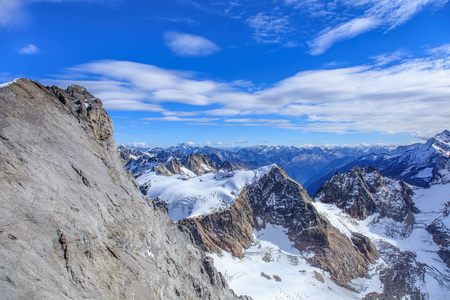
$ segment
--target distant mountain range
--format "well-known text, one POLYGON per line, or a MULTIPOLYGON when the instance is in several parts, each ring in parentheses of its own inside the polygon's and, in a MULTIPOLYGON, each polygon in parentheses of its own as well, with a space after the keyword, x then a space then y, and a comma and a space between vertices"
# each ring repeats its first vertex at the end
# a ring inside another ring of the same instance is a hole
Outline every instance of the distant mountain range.
POLYGON ((160 148, 146 149, 135 149, 119 146, 122 158, 127 162, 127 167, 135 176, 140 173, 171 157, 177 158, 180 162, 184 162, 190 154, 204 154, 219 167, 226 161, 232 163, 236 168, 254 169, 265 165, 276 164, 283 168, 291 178, 303 185, 312 197, 321 185, 325 181, 333 176, 335 172, 346 172, 356 165, 362 167, 371 165, 385 175, 397 177, 414 186, 427 187, 432 182, 450 182, 449 170, 450 132, 446 130, 424 143, 418 143, 406 146, 357 146, 353 147, 339 146, 306 147, 294 146, 258 146, 235 149, 223 149, 206 146, 200 147, 183 144, 165 149, 160 148))

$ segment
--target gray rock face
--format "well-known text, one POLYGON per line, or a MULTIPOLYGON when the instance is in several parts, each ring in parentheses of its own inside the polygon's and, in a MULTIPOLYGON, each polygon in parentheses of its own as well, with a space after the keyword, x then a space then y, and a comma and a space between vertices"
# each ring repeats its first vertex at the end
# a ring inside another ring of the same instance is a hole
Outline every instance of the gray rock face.
POLYGON ((216 165, 207 155, 201 154, 191 154, 185 159, 187 160, 183 163, 185 167, 193 172, 197 175, 203 174, 206 173, 215 172, 219 171, 216 165))
POLYGON ((30 80, 21 79, 0 89, 0 206, 2 214, 0 221, 0 299, 236 299, 236 295, 228 287, 222 275, 216 271, 210 258, 190 241, 191 237, 184 227, 180 227, 172 222, 167 215, 139 192, 137 185, 123 168, 112 134, 112 125, 99 100, 94 98, 81 87, 71 87, 65 91, 55 87, 47 88, 30 80))
POLYGON ((337 173, 323 184, 314 197, 315 200, 325 203, 334 203, 354 218, 364 219, 376 212, 380 213, 381 217, 388 217, 400 222, 404 221, 409 212, 418 212, 412 201, 413 191, 407 184, 400 179, 384 176, 372 167, 368 167, 360 168, 356 166, 349 171, 341 174, 337 173))
POLYGON ((388 265, 382 269, 380 273, 380 279, 383 284, 383 292, 379 293, 374 292, 366 295, 363 299, 366 300, 391 299, 402 299, 406 298, 416 300, 422 300, 429 299, 429 295, 418 287, 424 280, 427 265, 416 262, 416 254, 410 251, 401 251, 397 248, 387 243, 380 244, 380 254, 388 265))
POLYGON ((432 222, 431 224, 426 227, 426 229, 433 237, 435 243, 440 246, 440 251, 439 249, 437 253, 450 269, 450 229, 446 225, 445 219, 449 217, 450 211, 450 201, 446 203, 446 204, 443 210, 443 214, 432 222))

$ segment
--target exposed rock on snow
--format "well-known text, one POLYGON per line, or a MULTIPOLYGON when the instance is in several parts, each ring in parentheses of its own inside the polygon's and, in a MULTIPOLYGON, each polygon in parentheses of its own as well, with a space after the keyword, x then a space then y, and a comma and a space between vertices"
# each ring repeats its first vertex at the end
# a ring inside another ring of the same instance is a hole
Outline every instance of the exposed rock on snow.
POLYGON ((218 171, 218 169, 216 165, 207 155, 201 154, 191 154, 185 159, 187 160, 183 163, 185 167, 193 172, 197 175, 203 174, 206 173, 214 173, 218 171))
POLYGON ((323 184, 316 194, 314 200, 326 203, 334 203, 354 218, 362 219, 366 218, 374 213, 379 213, 381 217, 386 217, 391 218, 398 222, 403 222, 409 212, 418 212, 412 201, 413 191, 411 187, 400 179, 384 176, 373 167, 368 167, 360 168, 356 166, 349 171, 341 174, 337 173, 323 184))
POLYGON ((223 162, 220 166, 219 169, 220 170, 228 172, 233 171, 238 169, 238 168, 228 161, 223 162))
POLYGON ((201 248, 208 252, 215 252, 220 254, 222 249, 233 254, 235 257, 243 258, 242 250, 248 248, 253 240, 253 226, 252 212, 247 199, 246 189, 244 188, 239 197, 235 200, 233 205, 228 209, 197 217, 181 219, 178 223, 187 226, 192 233, 195 241, 201 248))
POLYGON ((428 295, 426 292, 422 292, 419 286, 423 284, 426 270, 425 265, 416 261, 416 254, 410 251, 401 251, 397 248, 384 242, 380 248, 380 252, 389 267, 381 269, 380 279, 383 284, 383 292, 379 293, 373 292, 368 294, 363 298, 364 300, 387 299, 403 299, 406 297, 411 297, 408 299, 428 299, 428 295))
POLYGON ((20 79, 0 89, 0 204, 2 215, 0 219, 0 299, 187 299, 191 298, 214 299, 232 299, 237 297, 227 286, 223 276, 215 270, 211 260, 196 246, 190 242, 190 235, 185 229, 174 224, 164 212, 156 208, 153 202, 139 192, 137 185, 123 168, 112 134, 113 130, 111 121, 98 100, 81 87, 73 86, 65 90, 54 87, 46 88, 35 81, 20 79))

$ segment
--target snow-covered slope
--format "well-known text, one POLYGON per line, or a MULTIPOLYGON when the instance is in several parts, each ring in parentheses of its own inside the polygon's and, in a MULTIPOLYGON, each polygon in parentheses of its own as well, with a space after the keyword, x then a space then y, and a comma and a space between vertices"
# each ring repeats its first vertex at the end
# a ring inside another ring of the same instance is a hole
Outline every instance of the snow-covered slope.
POLYGON ((443 247, 438 245, 433 241, 433 237, 427 230, 427 226, 437 219, 441 219, 448 230, 450 226, 448 210, 450 199, 450 183, 416 191, 413 200, 421 212, 416 214, 412 232, 408 237, 402 237, 399 233, 405 224, 388 218, 379 218, 379 214, 374 214, 363 220, 356 220, 332 204, 314 203, 315 208, 336 227, 350 238, 354 232, 360 233, 370 238, 377 248, 381 256, 369 271, 370 278, 359 278, 351 281, 350 286, 354 291, 335 285, 329 273, 308 264, 308 253, 300 253, 292 248, 285 229, 280 226, 272 226, 260 231, 255 231, 255 242, 250 248, 244 251, 245 256, 242 260, 225 252, 221 255, 214 254, 215 265, 225 276, 229 284, 236 292, 249 295, 256 299, 395 299, 422 299, 447 300, 450 292, 450 271, 438 254, 443 247), (276 281, 274 274, 282 281, 276 281))
MULTIPOLYGON (((311 202, 303 188, 287 176, 279 167, 273 165, 252 171, 238 170, 213 174, 163 176, 147 171, 136 180, 149 187, 147 195, 167 201, 169 215, 190 229, 197 243, 204 243, 214 257, 216 266, 225 276, 229 284, 237 293, 250 295, 256 299, 322 299, 328 297, 343 299, 446 299, 450 289, 450 274, 448 266, 450 239, 449 232, 450 184, 436 185, 428 189, 413 189, 398 179, 385 177, 373 168, 354 169, 352 180, 341 174, 346 184, 335 185, 330 194, 340 197, 346 193, 355 196, 364 191, 366 199, 373 201, 374 208, 358 220, 332 203, 311 202), (242 208, 242 201, 250 204, 253 221, 247 217, 242 228, 229 223, 240 222, 240 211, 234 207, 238 200, 242 208), (358 276, 350 277, 339 270, 365 265, 362 269, 353 269, 349 274, 360 272, 358 276), (227 251, 214 251, 214 244, 227 251), (319 262, 313 258, 323 257, 319 262), (252 227, 254 236, 250 239, 252 227), (235 211, 228 213, 233 206, 235 211), (250 242, 246 245, 243 238, 250 242), (231 228, 233 232, 224 232, 231 228), (313 217, 317 212, 318 218, 313 217)), ((354 198, 350 206, 358 202, 354 198)))
POLYGON ((146 194, 150 198, 159 198, 168 203, 168 212, 170 217, 175 221, 188 217, 192 217, 206 214, 229 207, 233 204, 241 189, 248 184, 256 180, 271 170, 275 165, 271 165, 254 170, 236 170, 228 172, 207 173, 202 175, 197 176, 193 173, 186 175, 178 175, 168 176, 160 175, 153 171, 148 171, 136 178, 137 182, 141 185, 145 185, 150 186, 146 194))

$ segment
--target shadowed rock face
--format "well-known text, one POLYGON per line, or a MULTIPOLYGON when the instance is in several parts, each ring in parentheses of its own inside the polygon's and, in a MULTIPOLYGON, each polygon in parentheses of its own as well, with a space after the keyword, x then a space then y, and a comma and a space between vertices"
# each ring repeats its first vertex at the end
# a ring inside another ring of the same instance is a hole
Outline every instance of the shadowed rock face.
POLYGON ((276 167, 269 173, 248 187, 249 201, 254 217, 263 220, 263 224, 259 224, 255 227, 264 227, 266 223, 280 225, 288 229, 288 235, 298 250, 311 252, 315 255, 308 260, 312 265, 330 272, 334 280, 339 284, 346 286, 346 282, 357 277, 368 277, 367 268, 369 263, 379 257, 373 244, 372 250, 374 259, 367 259, 365 253, 358 250, 347 237, 334 227, 323 217, 318 213, 312 204, 312 200, 302 186, 290 178, 280 167, 276 167))
POLYGON ((191 155, 187 156, 185 163, 184 161, 184 166, 188 169, 195 173, 196 175, 200 175, 206 173, 213 172, 217 172, 218 170, 216 165, 207 155, 201 154, 189 154, 191 155))
POLYGON ((404 221, 409 212, 418 213, 412 201, 413 191, 410 186, 400 179, 384 176, 372 167, 360 168, 356 166, 349 171, 341 174, 337 173, 323 184, 314 197, 316 201, 327 203, 334 203, 352 217, 360 219, 364 219, 374 213, 379 213, 381 217, 388 217, 400 222, 404 221))
POLYGON ((439 249, 437 253, 450 269, 450 229, 446 225, 446 221, 445 219, 449 217, 450 211, 450 201, 446 203, 446 204, 443 210, 443 214, 438 218, 434 220, 431 224, 426 227, 426 229, 433 237, 435 243, 440 246, 440 251, 439 249))
POLYGON ((232 207, 228 209, 203 216, 183 219, 177 223, 187 226, 192 233, 195 241, 203 249, 208 252, 212 252, 221 253, 221 249, 232 253, 233 256, 243 258, 242 250, 249 248, 253 239, 253 224, 252 211, 248 203, 247 194, 244 187, 244 190, 236 200, 232 207))
POLYGON ((54 87, 48 88, 30 80, 20 79, 0 89, 0 197, 0 207, 2 214, 0 221, 0 299, 232 299, 237 298, 227 285, 222 275, 216 271, 210 259, 196 246, 190 242, 190 233, 175 224, 148 199, 139 192, 137 185, 123 168, 112 134, 113 130, 110 118, 102 108, 100 100, 96 99, 81 87, 73 86, 66 90, 54 87))

